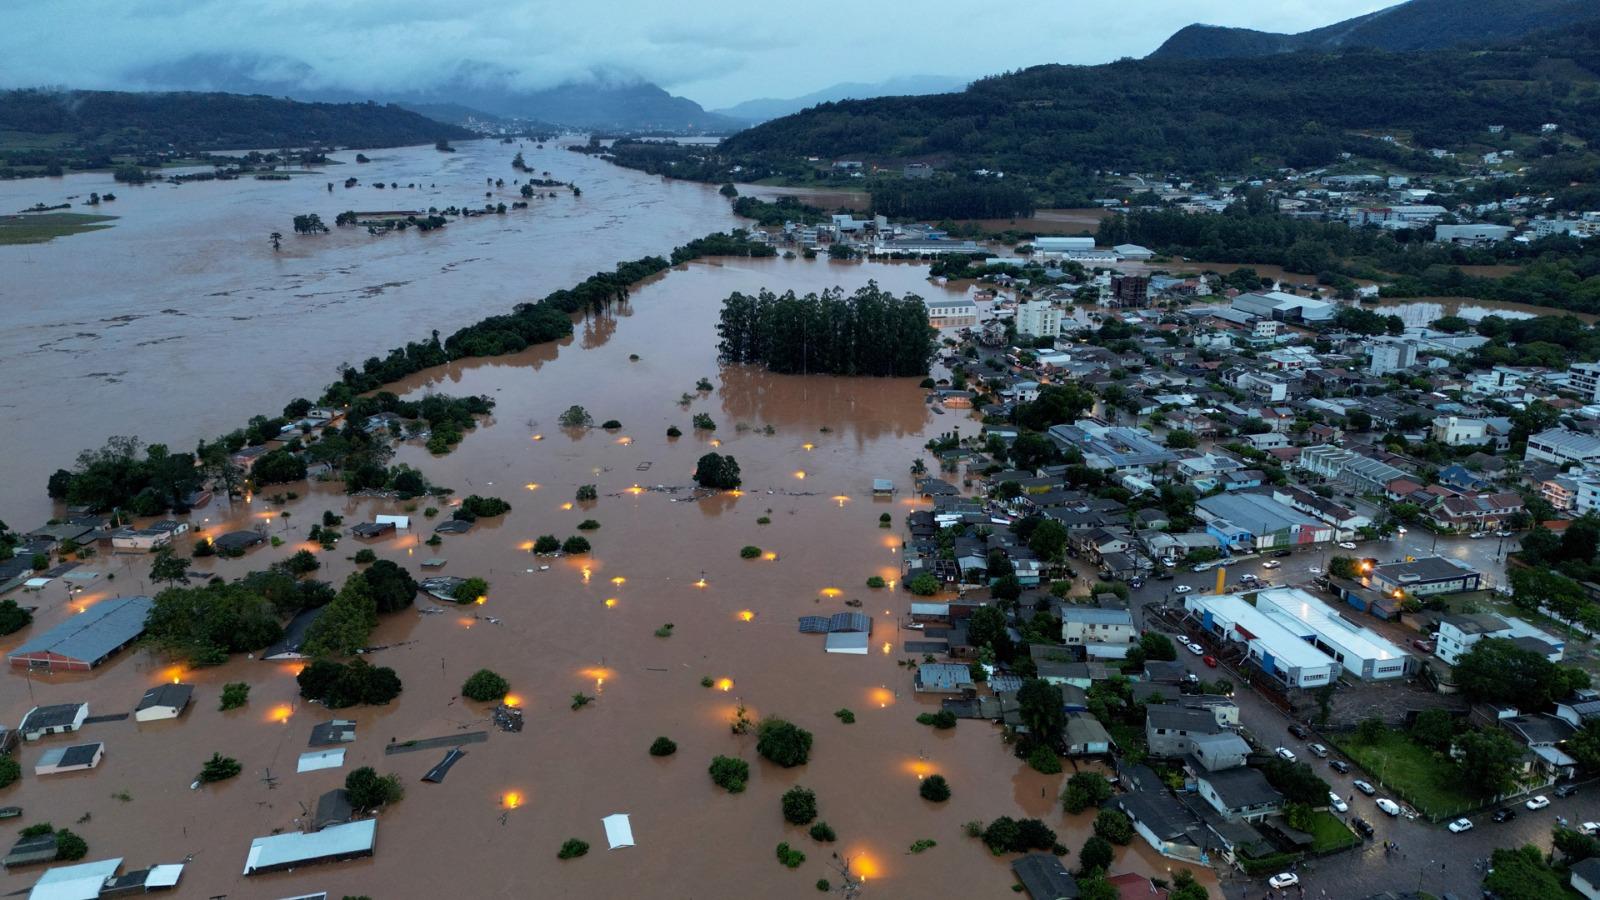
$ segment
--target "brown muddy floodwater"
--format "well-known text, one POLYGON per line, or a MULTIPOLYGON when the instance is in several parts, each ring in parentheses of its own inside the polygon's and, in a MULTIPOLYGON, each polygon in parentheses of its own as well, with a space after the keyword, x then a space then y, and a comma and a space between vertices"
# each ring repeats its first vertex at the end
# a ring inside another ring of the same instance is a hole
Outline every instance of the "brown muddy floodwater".
POLYGON ((459 143, 454 154, 423 147, 370 151, 371 164, 355 164, 353 151, 333 154, 342 163, 289 181, 242 180, 134 187, 115 183, 108 172, 0 182, 0 211, 71 202, 80 212, 90 191, 118 195, 99 210, 119 216, 111 228, 36 245, 0 246, 0 410, 6 422, 0 444, 0 519, 30 529, 50 514, 44 486, 48 474, 115 433, 191 449, 197 440, 232 430, 256 413, 275 414, 294 396, 318 396, 342 362, 356 362, 437 330, 446 332, 616 265, 740 223, 713 186, 671 181, 617 167, 552 143, 512 145, 486 140, 459 143), (453 222, 441 230, 373 236, 356 227, 312 237, 292 234, 293 216, 314 211, 330 226, 339 212, 475 206, 521 200, 511 160, 520 149, 534 173, 580 186, 581 197, 556 187, 556 198, 531 200, 529 209, 453 222), (273 253, 267 239, 274 230, 285 235, 281 252, 273 253))
MULTIPOLYGON (((962 833, 963 822, 1006 815, 1043 817, 1075 854, 1090 831, 1091 815, 1064 817, 1056 800, 1066 775, 1040 776, 1010 755, 994 725, 969 721, 941 733, 913 721, 938 702, 915 695, 900 643, 920 633, 899 629, 910 595, 863 586, 872 574, 895 579, 910 485, 908 467, 931 435, 974 420, 930 413, 916 381, 783 376, 717 365, 714 330, 720 300, 734 289, 856 287, 873 277, 891 291, 934 292, 921 266, 774 260, 704 261, 653 279, 613 314, 583 321, 569 343, 427 371, 403 386, 410 395, 484 393, 498 400, 494 418, 442 459, 409 444, 396 456, 445 486, 509 499, 514 511, 432 549, 421 545, 434 524, 418 515, 414 532, 366 545, 418 573, 422 558, 446 557, 445 574, 488 578, 486 602, 423 615, 433 600, 383 620, 371 661, 397 669, 406 689, 393 705, 331 712, 296 699, 293 666, 241 659, 211 670, 176 672, 144 651, 127 652, 89 676, 4 674, 4 721, 15 722, 31 705, 87 699, 93 715, 129 710, 145 688, 176 676, 197 685, 195 704, 182 720, 142 726, 126 721, 87 726, 79 739, 106 741, 106 759, 95 772, 23 780, 0 800, 85 835, 93 857, 122 856, 130 867, 193 856, 180 897, 278 898, 312 892, 393 897, 814 897, 819 877, 840 884, 836 851, 866 883, 864 897, 1012 897, 1008 864, 962 833), (379 817, 376 858, 245 879, 240 874, 251 837, 296 828, 304 809, 360 764, 401 775, 408 796, 379 817), (456 696, 463 679, 484 665, 506 676, 527 712, 526 730, 470 745, 443 785, 418 781, 442 750, 385 755, 385 744, 490 729, 486 706, 456 696), (787 771, 766 763, 729 727, 741 703, 752 718, 780 714, 816 734, 810 763, 787 771), (841 612, 854 597, 875 620, 869 656, 826 655, 821 636, 797 633, 797 616, 841 612), (295 774, 311 726, 335 715, 360 723, 343 769, 295 774), (695 502, 684 488, 697 458, 717 442, 742 465, 745 490, 695 502), (796 783, 812 789, 839 842, 821 845, 781 817, 779 795, 796 783), (569 535, 584 518, 598 520, 592 555, 542 560, 525 550, 539 534, 569 535), (711 785, 706 766, 719 753, 751 762, 749 789, 733 796, 711 785), (216 750, 239 759, 245 773, 219 786, 189 790, 201 762, 216 750), (624 424, 619 432, 562 430, 555 420, 572 403, 624 424), (607 851, 601 817, 629 813, 637 847, 607 851), (218 713, 220 685, 239 679, 254 685, 247 708, 218 713), (918 797, 919 775, 947 776, 954 798, 937 806, 918 797), (782 840, 805 852, 807 862, 790 872, 773 855, 782 840), (590 842, 588 856, 560 863, 555 852, 569 836, 590 842), (677 741, 677 755, 657 760, 645 751, 658 734, 677 741), (897 498, 872 498, 872 477, 894 478, 897 498), (598 501, 573 504, 577 486, 597 484, 598 501), (714 434, 689 429, 697 411, 716 420, 714 434), (576 691, 598 698, 585 709, 568 708, 576 691), (906 847, 923 838, 939 845, 916 857, 906 847), (768 556, 741 560, 741 546, 758 545, 768 556), (851 726, 832 715, 842 707, 856 712, 851 726)), ((200 560, 202 568, 232 577, 290 555, 326 509, 357 523, 400 503, 343 496, 335 485, 302 485, 287 506, 216 504, 196 515, 213 532, 264 520, 285 542, 234 561, 200 560)), ((110 593, 145 588, 146 557, 93 560, 118 578, 78 602, 46 589, 34 633, 110 593)), ((1119 850, 1114 870, 1167 875, 1169 863, 1140 843, 1119 850)), ((348 537, 317 576, 342 581, 359 542, 348 537)), ((37 868, 4 875, 0 892, 30 885, 37 868)), ((29 772, 41 747, 20 751, 29 772)))

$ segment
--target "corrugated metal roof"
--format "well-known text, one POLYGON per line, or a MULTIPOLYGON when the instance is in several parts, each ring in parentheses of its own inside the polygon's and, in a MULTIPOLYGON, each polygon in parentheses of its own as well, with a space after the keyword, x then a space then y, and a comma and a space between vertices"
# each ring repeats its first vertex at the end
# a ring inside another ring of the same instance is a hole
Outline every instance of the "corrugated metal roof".
POLYGON ((250 875, 259 870, 311 862, 332 857, 346 856, 371 851, 375 844, 376 819, 367 819, 331 827, 309 834, 294 832, 257 838, 252 841, 243 874, 250 875))
POLYGON ((113 876, 122 863, 122 857, 53 868, 42 874, 28 895, 29 900, 96 900, 106 879, 113 876))
POLYGON ((153 605, 153 599, 143 596, 115 598, 97 603, 12 651, 8 656, 15 658, 47 653, 91 663, 99 660, 143 633, 147 616, 153 605))

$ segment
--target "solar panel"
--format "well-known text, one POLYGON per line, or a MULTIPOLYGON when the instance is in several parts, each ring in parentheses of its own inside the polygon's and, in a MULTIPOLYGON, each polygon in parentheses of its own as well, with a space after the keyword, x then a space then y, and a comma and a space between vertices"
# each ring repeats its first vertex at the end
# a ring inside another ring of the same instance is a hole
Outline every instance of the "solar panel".
POLYGON ((799 618, 799 632, 807 634, 824 634, 830 632, 830 622, 827 617, 815 616, 804 616, 799 618))

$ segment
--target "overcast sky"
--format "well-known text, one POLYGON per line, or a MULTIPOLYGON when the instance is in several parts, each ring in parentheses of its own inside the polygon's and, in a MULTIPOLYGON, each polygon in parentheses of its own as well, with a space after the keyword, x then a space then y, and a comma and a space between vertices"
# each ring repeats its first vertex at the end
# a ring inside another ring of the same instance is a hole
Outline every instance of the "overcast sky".
POLYGON ((317 86, 377 94, 428 87, 463 63, 510 72, 527 87, 542 87, 600 70, 640 76, 713 109, 756 97, 791 97, 844 81, 874 82, 896 76, 935 74, 970 77, 1042 63, 1096 63, 1149 53, 1175 30, 1194 21, 1285 32, 1302 31, 1391 5, 1397 0, 1034 0, 997 4, 950 0, 770 5, 724 0, 596 0, 589 2, 538 0, 0 0, 0 86, 58 85, 87 88, 139 88, 135 74, 204 54, 231 56, 317 86))

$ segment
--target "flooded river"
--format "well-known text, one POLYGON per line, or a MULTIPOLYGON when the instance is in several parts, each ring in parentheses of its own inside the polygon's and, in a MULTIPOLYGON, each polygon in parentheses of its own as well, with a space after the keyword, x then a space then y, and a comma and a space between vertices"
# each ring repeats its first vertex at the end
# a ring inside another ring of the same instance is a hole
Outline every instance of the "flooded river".
MULTIPOLYGON (((898 628, 910 595, 863 586, 869 576, 897 577, 904 516, 911 508, 909 466, 930 436, 975 420, 931 413, 915 381, 783 376, 717 364, 714 330, 720 300, 732 290, 854 288, 873 278, 893 292, 935 293, 921 266, 774 260, 707 260, 650 280, 614 313, 581 321, 572 339, 509 357, 472 360, 418 374, 404 392, 485 393, 498 401, 493 418, 442 459, 409 444, 396 456, 445 486, 509 499, 514 511, 434 548, 421 545, 434 524, 414 509, 415 531, 366 545, 347 537, 316 576, 342 581, 362 545, 417 572, 422 558, 445 557, 444 574, 487 577, 491 586, 483 605, 387 616, 375 634, 372 661, 398 670, 405 692, 389 706, 330 712, 296 699, 292 666, 240 659, 210 671, 176 672, 143 651, 126 653, 90 676, 5 674, 4 721, 15 722, 30 705, 88 699, 93 715, 129 710, 145 688, 176 676, 197 685, 195 706, 178 722, 91 724, 80 737, 107 742, 106 760, 92 773, 33 778, 36 745, 21 750, 27 776, 0 799, 86 836, 92 858, 123 856, 130 867, 193 857, 179 895, 277 898, 318 891, 379 897, 814 897, 818 878, 838 884, 845 859, 870 898, 1011 896, 1008 864, 962 833, 963 822, 1006 815, 1043 817, 1076 856, 1093 816, 1065 817, 1055 799, 1068 775, 1040 776, 1011 755, 992 724, 970 721, 940 732, 914 722, 938 700, 914 694, 901 643, 920 634, 898 628), (251 837, 297 828, 306 808, 359 764, 400 775, 408 796, 379 817, 376 858, 245 879, 240 873, 251 837), (740 704, 752 719, 779 714, 815 733, 809 764, 777 769, 755 754, 755 738, 730 731, 740 704), (875 619, 869 656, 827 655, 820 635, 797 634, 796 617, 845 611, 851 598, 875 619), (503 673, 528 712, 521 734, 493 732, 484 706, 457 697, 462 680, 482 665, 503 673), (359 723, 344 769, 295 774, 311 726, 337 715, 359 723), (745 490, 694 502, 683 488, 698 457, 717 444, 741 463, 745 490), (385 745, 488 729, 441 785, 418 781, 443 750, 385 755, 385 745), (819 844, 781 818, 779 795, 796 783, 812 789, 838 843, 819 844), (592 555, 542 560, 525 549, 542 533, 568 537, 583 519, 596 519, 592 555), (751 762, 749 789, 734 796, 711 785, 706 766, 717 753, 751 762), (199 764, 215 750, 240 759, 244 774, 218 786, 189 790, 199 764), (629 813, 637 847, 607 851, 601 817, 629 813), (623 429, 564 431, 555 420, 572 403, 623 429), (220 685, 239 679, 255 685, 246 709, 217 712, 220 685), (936 772, 951 781, 953 799, 934 805, 918 797, 919 778, 936 772), (560 863, 555 852, 571 836, 591 844, 588 856, 560 863), (793 872, 773 857, 780 841, 808 856, 793 872), (658 734, 677 741, 677 754, 658 760, 645 751, 658 734), (892 477, 900 493, 874 499, 871 478, 892 477), (715 432, 691 431, 690 416, 704 411, 716 421, 715 432), (581 484, 597 484, 599 500, 574 503, 581 484), (577 691, 597 698, 583 710, 568 708, 577 691), (906 849, 923 838, 939 845, 917 856, 906 849), (743 545, 760 546, 763 558, 740 559, 743 545), (833 715, 842 707, 857 715, 847 726, 833 715)), ((293 553, 325 509, 345 516, 346 525, 406 509, 399 502, 348 498, 334 485, 302 485, 286 507, 215 503, 195 516, 214 532, 262 521, 285 542, 234 561, 198 560, 199 567, 232 577, 293 553)), ((145 590, 146 557, 95 560, 116 582, 69 604, 57 585, 39 595, 39 630, 116 591, 145 590)), ((1169 877, 1169 864, 1136 839, 1112 868, 1169 877)), ((274 364, 273 352, 255 349, 240 363, 221 344, 203 348, 215 373, 274 364)), ((151 437, 189 423, 177 399, 152 421, 151 437)), ((37 868, 0 877, 0 891, 26 887, 37 868)), ((412 333, 436 321, 418 314, 412 333)))
POLYGON ((521 200, 510 163, 519 146, 489 141, 461 142, 453 154, 422 147, 372 151, 370 164, 354 164, 354 153, 333 154, 345 163, 285 182, 250 179, 136 187, 114 183, 109 172, 0 183, 0 211, 71 202, 80 210, 90 191, 118 195, 100 210, 119 216, 112 228, 35 245, 0 247, 0 410, 8 423, 0 444, 0 519, 30 529, 50 513, 43 486, 49 473, 113 434, 135 435, 190 450, 196 441, 237 427, 255 413, 276 414, 289 398, 318 395, 343 362, 360 360, 438 329, 448 331, 636 257, 658 252, 739 222, 714 187, 657 178, 551 145, 520 147, 529 166, 582 189, 532 201, 529 209, 453 222, 442 230, 372 236, 357 227, 311 237, 292 234, 292 216, 315 211, 330 227, 338 212, 442 208, 521 200), (267 238, 274 230, 285 235, 281 252, 273 252, 267 238), (498 189, 484 183, 489 177, 506 180, 498 189))

